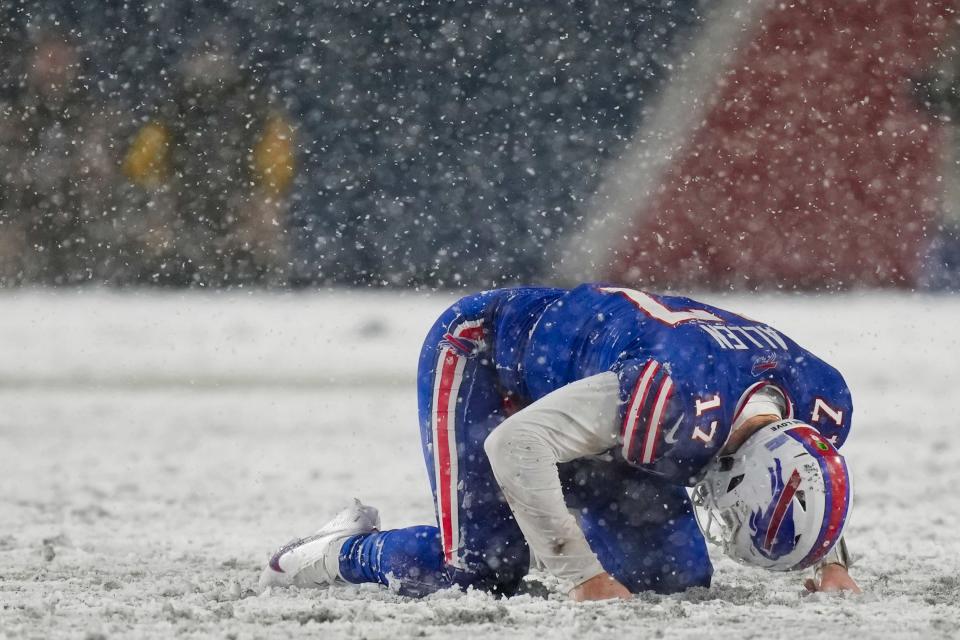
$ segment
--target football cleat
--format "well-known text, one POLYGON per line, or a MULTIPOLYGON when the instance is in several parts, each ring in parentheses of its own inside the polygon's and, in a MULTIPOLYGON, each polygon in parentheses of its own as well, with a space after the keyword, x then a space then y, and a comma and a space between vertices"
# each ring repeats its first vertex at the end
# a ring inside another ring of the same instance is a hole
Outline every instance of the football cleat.
POLYGON ((333 519, 311 536, 294 540, 280 548, 272 557, 260 577, 259 583, 261 590, 271 586, 284 587, 294 585, 301 587, 318 587, 332 584, 339 579, 339 552, 344 540, 352 536, 377 531, 381 525, 377 509, 364 505, 355 498, 352 504, 338 513, 333 519))
POLYGON ((812 427, 798 420, 788 419, 765 426, 750 437, 735 453, 718 457, 711 462, 692 494, 695 514, 707 539, 723 548, 727 555, 740 562, 776 571, 797 570, 811 566, 822 560, 840 540, 847 518, 850 501, 850 479, 843 456, 812 427))

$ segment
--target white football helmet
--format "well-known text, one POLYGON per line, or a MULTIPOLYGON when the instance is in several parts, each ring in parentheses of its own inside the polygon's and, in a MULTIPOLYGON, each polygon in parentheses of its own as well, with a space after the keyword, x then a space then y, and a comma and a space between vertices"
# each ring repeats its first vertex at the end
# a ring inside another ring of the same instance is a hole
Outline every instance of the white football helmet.
POLYGON ((811 566, 824 557, 840 539, 846 520, 850 503, 850 479, 843 456, 812 427, 798 420, 788 419, 765 426, 754 434, 733 454, 715 457, 693 490, 692 498, 697 519, 707 539, 723 548, 728 555, 743 563, 778 571, 798 570, 811 566))

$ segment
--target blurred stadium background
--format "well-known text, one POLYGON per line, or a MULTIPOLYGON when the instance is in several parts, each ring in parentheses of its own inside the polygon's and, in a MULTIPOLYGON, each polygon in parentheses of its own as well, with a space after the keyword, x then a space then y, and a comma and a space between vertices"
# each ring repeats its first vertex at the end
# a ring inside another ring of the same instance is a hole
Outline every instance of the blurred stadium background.
POLYGON ((644 287, 835 290, 859 286, 956 289, 960 280, 959 62, 955 5, 948 0, 702 2, 697 0, 514 2, 165 1, 1 0, 0 13, 0 276, 4 285, 118 285, 302 287, 329 286, 477 288, 516 283, 609 279, 644 287))

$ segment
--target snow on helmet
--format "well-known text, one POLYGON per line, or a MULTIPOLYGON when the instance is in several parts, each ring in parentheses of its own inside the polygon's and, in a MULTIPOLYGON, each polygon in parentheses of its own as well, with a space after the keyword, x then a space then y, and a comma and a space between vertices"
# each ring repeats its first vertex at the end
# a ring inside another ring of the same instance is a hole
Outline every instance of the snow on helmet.
POLYGON ((748 438, 735 453, 714 458, 693 490, 695 513, 705 536, 734 559, 744 563, 778 571, 798 570, 811 566, 825 556, 840 539, 847 517, 850 500, 850 480, 844 457, 812 427, 798 420, 789 419, 767 425, 748 438))

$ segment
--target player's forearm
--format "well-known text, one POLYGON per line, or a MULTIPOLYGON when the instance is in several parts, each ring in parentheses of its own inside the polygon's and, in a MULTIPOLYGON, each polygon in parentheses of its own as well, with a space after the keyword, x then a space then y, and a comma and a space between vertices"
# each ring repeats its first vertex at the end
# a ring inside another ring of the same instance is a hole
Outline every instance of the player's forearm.
POLYGON ((567 510, 557 470, 557 455, 536 429, 516 420, 500 426, 486 441, 485 448, 496 478, 533 553, 553 575, 577 585, 601 573, 603 569, 575 519, 567 510))
POLYGON ((567 509, 556 464, 607 451, 615 443, 619 424, 619 384, 616 375, 608 372, 577 381, 554 391, 511 417, 495 429, 484 445, 496 478, 531 549, 548 570, 559 578, 579 584, 604 571, 575 519, 567 509))

